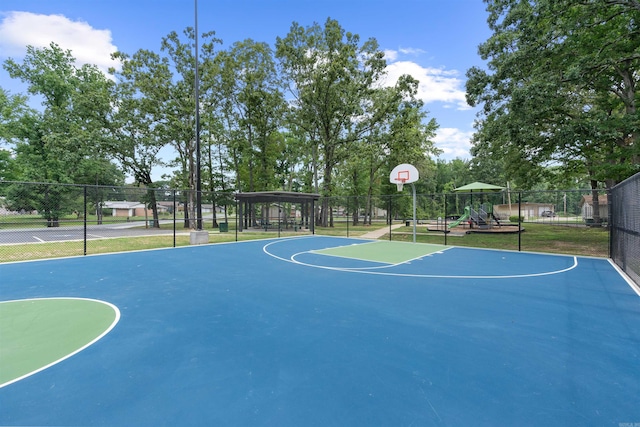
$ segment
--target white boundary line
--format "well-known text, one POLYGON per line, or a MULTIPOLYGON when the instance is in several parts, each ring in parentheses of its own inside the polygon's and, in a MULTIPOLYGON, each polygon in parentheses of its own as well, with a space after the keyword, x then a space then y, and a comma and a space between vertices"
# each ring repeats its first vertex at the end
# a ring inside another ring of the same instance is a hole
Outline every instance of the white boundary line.
POLYGON ((15 302, 47 300, 81 300, 101 303, 110 307, 115 311, 115 319, 109 327, 93 340, 69 354, 33 371, 4 383, 0 384, 0 388, 7 386, 40 372, 53 366, 71 357, 92 345, 108 334, 116 325, 119 321, 121 316, 119 309, 114 305, 108 302, 95 299, 72 297, 55 297, 51 298, 33 298, 5 301, 0 301, 0 304, 15 302))
MULTIPOLYGON (((423 258, 432 256, 434 254, 442 254, 443 252, 454 248, 452 247, 447 247, 437 251, 428 253, 397 263, 391 263, 380 261, 371 260, 363 258, 354 258, 341 255, 327 254, 319 252, 316 250, 305 251, 292 255, 290 259, 295 263, 314 266, 311 264, 307 264, 295 260, 295 257, 306 253, 310 253, 323 256, 340 258, 345 259, 350 259, 379 264, 383 264, 383 265, 371 267, 352 267, 354 268, 343 267, 338 269, 343 270, 351 270, 355 271, 360 270, 372 270, 392 267, 404 264, 409 264, 414 261, 423 259, 423 258)), ((357 243, 352 245, 358 245, 357 243)))
MULTIPOLYGON (((33 263, 47 261, 53 261, 75 259, 86 259, 94 257, 110 256, 128 254, 157 251, 178 250, 187 250, 197 248, 204 248, 214 246, 234 244, 247 244, 258 241, 274 240, 278 238, 270 237, 257 239, 222 242, 218 242, 198 245, 189 245, 173 247, 165 247, 111 252, 99 253, 83 255, 75 255, 55 257, 21 260, 4 262, 0 263, 0 267, 4 265, 27 263, 33 263)), ((285 236, 279 239, 297 239, 312 238, 317 236, 293 236, 289 237, 285 236)), ((28 245, 37 245, 41 242, 30 242, 26 243, 12 243, 1 246, 11 246, 27 244, 28 245)), ((63 242, 82 242, 84 239, 76 239, 74 240, 66 240, 63 242)), ((121 237, 107 237, 101 240, 113 240, 118 239, 121 237)), ((175 234, 178 235, 189 235, 188 231, 175 234)), ((60 241, 46 241, 42 243, 60 243, 60 241)), ((149 236, 132 236, 132 238, 143 237, 149 236)), ((165 236, 169 235, 162 234, 165 236)))
MULTIPOLYGON (((314 253, 313 250, 309 251, 304 251, 294 254, 288 259, 276 255, 268 251, 268 247, 279 242, 274 241, 263 246, 263 252, 270 256, 283 261, 305 266, 322 269, 355 273, 390 276, 405 277, 455 279, 504 279, 521 278, 538 277, 559 274, 575 269, 578 265, 578 260, 576 256, 573 256, 573 265, 564 269, 545 272, 514 275, 435 275, 421 274, 395 273, 374 271, 359 269, 354 269, 325 266, 300 262, 295 259, 298 256, 305 253, 314 253)), ((410 261, 407 261, 402 263, 386 265, 381 267, 372 267, 375 268, 387 268, 403 264, 410 261)), ((413 260, 423 258, 418 257, 413 260)))
POLYGON ((640 287, 621 269, 612 259, 608 259, 609 262, 613 267, 627 283, 635 293, 639 296, 640 296, 640 287))

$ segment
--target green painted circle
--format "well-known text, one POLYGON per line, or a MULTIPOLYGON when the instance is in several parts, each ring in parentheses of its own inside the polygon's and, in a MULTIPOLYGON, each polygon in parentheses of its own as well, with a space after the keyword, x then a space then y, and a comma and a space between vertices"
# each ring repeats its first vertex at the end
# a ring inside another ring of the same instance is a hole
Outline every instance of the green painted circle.
POLYGON ((107 334, 119 320, 120 314, 118 309, 113 305, 99 300, 72 298, 46 298, 0 302, 0 388, 50 367, 81 351, 107 334))

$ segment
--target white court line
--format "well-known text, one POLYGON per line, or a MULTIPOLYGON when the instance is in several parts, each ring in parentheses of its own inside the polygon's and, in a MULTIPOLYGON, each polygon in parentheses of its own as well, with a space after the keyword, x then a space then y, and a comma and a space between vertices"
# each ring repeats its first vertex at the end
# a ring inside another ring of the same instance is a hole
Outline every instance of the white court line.
POLYGON ((34 239, 41 243, 45 243, 45 240, 41 239, 36 236, 32 236, 34 239))
MULTIPOLYGON (((306 264, 295 260, 296 256, 308 253, 324 256, 346 259, 351 259, 379 264, 383 264, 383 265, 372 267, 343 267, 339 270, 370 270, 388 268, 404 264, 409 264, 416 260, 420 260, 426 257, 432 256, 434 254, 441 254, 445 251, 454 248, 452 247, 448 247, 438 251, 432 252, 414 257, 414 258, 397 263, 391 263, 380 261, 376 261, 363 258, 352 257, 318 252, 320 250, 313 250, 300 252, 291 256, 291 260, 296 263, 302 264, 306 264)), ((359 244, 356 243, 350 246, 359 244)))
POLYGON ((98 341, 108 334, 116 325, 120 321, 121 314, 118 307, 108 302, 95 299, 71 297, 55 297, 53 298, 33 298, 18 300, 4 301, 0 301, 0 304, 6 303, 27 301, 50 300, 81 300, 97 302, 104 304, 112 308, 115 313, 115 317, 112 323, 104 332, 88 343, 69 354, 44 366, 19 377, 4 383, 0 384, 0 388, 7 386, 28 377, 40 372, 65 360, 84 350, 98 341))
POLYGON ((640 296, 640 286, 635 283, 612 259, 608 259, 609 262, 612 266, 620 275, 627 283, 638 296, 640 296))
MULTIPOLYGON (((423 274, 395 273, 335 267, 317 265, 298 261, 294 258, 305 253, 314 253, 311 251, 304 251, 294 254, 288 259, 276 255, 268 251, 268 247, 281 241, 275 241, 263 246, 263 251, 268 255, 283 261, 314 268, 355 273, 401 277, 427 278, 458 279, 502 279, 523 278, 538 277, 559 274, 575 269, 578 265, 578 261, 576 256, 573 257, 573 265, 564 269, 559 270, 536 273, 513 275, 435 275, 423 274)), ((394 265, 384 267, 393 267, 394 265)))

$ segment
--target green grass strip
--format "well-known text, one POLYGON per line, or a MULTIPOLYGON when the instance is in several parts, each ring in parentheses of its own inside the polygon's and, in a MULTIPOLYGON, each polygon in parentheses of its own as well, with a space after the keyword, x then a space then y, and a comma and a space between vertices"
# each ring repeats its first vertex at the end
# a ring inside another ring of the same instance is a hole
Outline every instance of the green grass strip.
POLYGON ((440 251, 448 247, 434 244, 417 244, 393 241, 374 241, 365 243, 318 250, 312 252, 321 254, 383 263, 396 264, 405 262, 440 251))

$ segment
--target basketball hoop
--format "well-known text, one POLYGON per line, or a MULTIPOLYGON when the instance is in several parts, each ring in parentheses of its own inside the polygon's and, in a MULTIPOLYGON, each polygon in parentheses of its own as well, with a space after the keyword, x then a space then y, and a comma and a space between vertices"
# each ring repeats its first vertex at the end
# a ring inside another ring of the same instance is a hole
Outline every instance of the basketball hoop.
POLYGON ((396 166, 392 169, 389 175, 389 179, 391 184, 395 183, 397 187, 397 192, 402 192, 405 184, 411 184, 413 200, 413 242, 416 243, 416 190, 413 183, 419 180, 419 171, 411 164, 404 163, 396 166))

